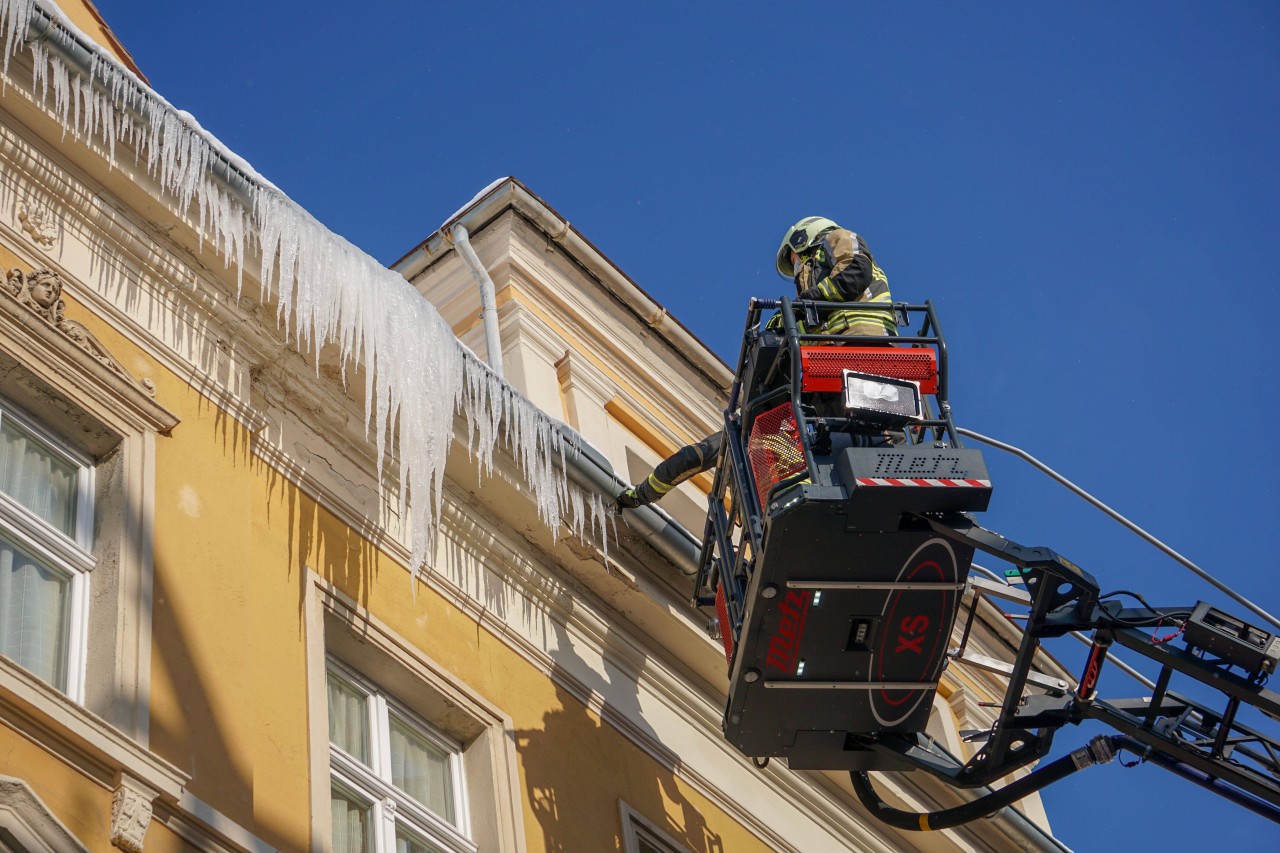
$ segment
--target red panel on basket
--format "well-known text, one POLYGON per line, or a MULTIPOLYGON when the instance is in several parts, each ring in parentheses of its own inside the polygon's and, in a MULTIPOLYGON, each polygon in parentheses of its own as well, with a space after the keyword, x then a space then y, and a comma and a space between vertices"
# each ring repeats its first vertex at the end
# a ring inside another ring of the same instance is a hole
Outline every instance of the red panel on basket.
POLYGON ((747 454, 761 508, 765 507, 769 491, 777 483, 807 469, 790 403, 788 402, 760 414, 753 422, 747 444, 747 454))
POLYGON ((837 346, 829 347, 801 346, 802 391, 838 393, 843 391, 843 370, 847 369, 863 373, 919 382, 922 394, 937 394, 937 355, 934 349, 926 347, 907 348, 886 346, 869 347, 837 346))
POLYGON ((727 606, 723 590, 723 583, 718 583, 716 589, 716 599, 715 606, 721 632, 721 637, 724 648, 727 663, 731 663, 734 642, 727 610, 727 606))

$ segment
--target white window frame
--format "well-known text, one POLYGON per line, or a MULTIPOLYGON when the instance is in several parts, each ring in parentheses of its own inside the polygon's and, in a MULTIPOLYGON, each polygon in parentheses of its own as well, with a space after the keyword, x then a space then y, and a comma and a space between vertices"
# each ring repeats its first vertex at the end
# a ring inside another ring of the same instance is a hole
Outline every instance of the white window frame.
POLYGON ((416 713, 333 657, 326 657, 326 678, 336 677, 365 696, 369 740, 368 744, 370 763, 366 764, 330 741, 330 782, 371 806, 370 819, 374 828, 373 853, 395 853, 395 834, 398 825, 432 845, 450 853, 476 853, 478 848, 471 840, 470 814, 462 759, 463 745, 437 731, 416 713), (391 783, 390 728, 392 714, 448 756, 455 824, 436 814, 391 783))
POLYGON ((619 806, 623 832, 623 853, 640 853, 639 843, 642 838, 649 844, 658 848, 664 853, 688 853, 688 848, 661 830, 651 821, 640 814, 624 801, 620 799, 619 806))
POLYGON ((17 546, 25 550, 47 567, 69 578, 66 685, 54 685, 76 703, 84 703, 91 575, 97 561, 92 552, 95 484, 95 469, 93 461, 69 446, 11 404, 0 398, 0 422, 10 420, 38 441, 56 458, 76 468, 76 513, 73 536, 68 536, 8 495, 0 492, 0 530, 17 546))

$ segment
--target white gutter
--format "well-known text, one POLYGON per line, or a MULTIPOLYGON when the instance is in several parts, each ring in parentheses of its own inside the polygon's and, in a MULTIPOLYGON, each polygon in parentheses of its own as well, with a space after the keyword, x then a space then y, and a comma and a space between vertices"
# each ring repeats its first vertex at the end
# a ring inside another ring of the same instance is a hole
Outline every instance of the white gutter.
MULTIPOLYGON (((625 523, 675 566, 685 575, 690 576, 697 570, 702 542, 695 534, 687 530, 656 504, 625 511, 625 523)), ((578 453, 566 456, 566 472, 571 480, 590 492, 599 495, 610 505, 621 491, 631 484, 615 475, 610 463, 584 440, 579 437, 577 443, 578 453)), ((573 436, 577 435, 569 426, 561 426, 562 431, 573 436)))
POLYGON ((488 363, 490 367, 499 378, 504 378, 503 360, 498 322, 494 283, 470 243, 467 229, 460 221, 451 231, 453 242, 459 254, 469 269, 480 291, 481 310, 488 363))

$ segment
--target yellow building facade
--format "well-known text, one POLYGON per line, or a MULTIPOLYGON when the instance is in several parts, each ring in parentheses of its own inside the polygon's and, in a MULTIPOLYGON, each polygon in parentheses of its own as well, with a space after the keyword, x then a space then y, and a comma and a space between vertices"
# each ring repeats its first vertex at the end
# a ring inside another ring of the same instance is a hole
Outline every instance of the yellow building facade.
MULTIPOLYGON (((493 185, 397 263, 395 299, 375 307, 400 323, 444 322, 472 377, 508 417, 497 433, 453 407, 429 370, 399 417, 446 405, 439 477, 400 503, 408 434, 391 423, 383 464, 365 393, 369 371, 394 371, 330 341, 317 349, 278 318, 280 282, 262 281, 261 244, 231 228, 256 177, 223 151, 191 180, 217 190, 204 210, 124 126, 171 118, 160 101, 122 98, 94 69, 104 61, 138 72, 90 3, 6 0, 0 7, 9 58, 0 118, 0 436, 0 850, 694 851, 969 850, 1059 849, 1036 798, 979 825, 913 836, 872 822, 840 774, 755 767, 719 735, 726 686, 723 653, 690 600, 686 572, 710 481, 695 478, 655 509, 615 518, 605 510, 613 488, 717 425, 730 370, 549 205, 514 178, 493 185), (493 283, 503 381, 474 366, 489 354, 476 278, 458 242, 464 239, 493 283), (68 70, 67 98, 101 112, 99 123, 71 117, 52 69, 68 70)), ((969 751, 958 732, 988 726, 1002 683, 992 674, 953 666, 941 687, 930 731, 959 755, 969 751)), ((938 783, 906 775, 880 780, 892 802, 922 811, 962 801, 938 783)), ((1017 645, 1017 631, 988 607, 970 640, 995 657, 1017 645)), ((297 290, 286 307, 300 317, 304 298, 297 290)))

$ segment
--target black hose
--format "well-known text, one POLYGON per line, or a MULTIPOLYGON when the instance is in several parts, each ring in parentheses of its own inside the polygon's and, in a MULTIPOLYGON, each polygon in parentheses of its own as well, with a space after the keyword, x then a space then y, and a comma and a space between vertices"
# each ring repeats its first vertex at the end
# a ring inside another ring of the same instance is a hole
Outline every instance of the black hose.
POLYGON ((895 828, 913 831, 932 831, 948 829, 992 814, 1026 796, 1093 764, 1109 762, 1122 744, 1120 736, 1098 736, 1083 747, 998 790, 956 807, 925 813, 903 811, 888 805, 876 792, 866 772, 855 771, 850 774, 854 791, 861 803, 875 818, 895 828))

